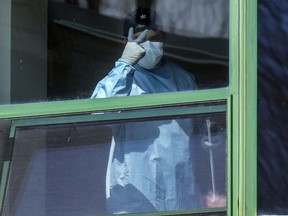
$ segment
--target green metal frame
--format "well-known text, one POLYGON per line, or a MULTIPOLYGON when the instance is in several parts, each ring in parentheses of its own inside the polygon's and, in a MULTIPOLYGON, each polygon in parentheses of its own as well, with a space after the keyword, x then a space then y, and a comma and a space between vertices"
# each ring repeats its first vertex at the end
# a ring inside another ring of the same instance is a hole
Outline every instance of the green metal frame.
POLYGON ((99 112, 101 111, 125 109, 137 109, 150 107, 181 104, 192 103, 204 101, 213 101, 226 99, 229 95, 228 87, 212 90, 203 90, 188 92, 184 92, 168 93, 126 97, 108 98, 93 100, 88 99, 84 100, 64 101, 39 103, 31 104, 33 103, 14 105, 6 105, 0 106, 0 119, 4 119, 17 118, 41 116, 54 115, 59 115, 83 113, 99 112))
MULTIPOLYGON (((192 92, 184 92, 136 96, 108 99, 64 101, 39 103, 32 104, 4 105, 0 107, 0 119, 13 119, 17 120, 22 119, 43 117, 48 121, 48 117, 55 116, 78 115, 76 114, 85 113, 86 118, 94 118, 95 114, 108 111, 112 113, 117 110, 131 110, 182 104, 190 104, 202 102, 209 102, 222 100, 227 102, 227 132, 228 136, 227 157, 227 197, 228 195, 227 212, 228 215, 257 215, 257 207, 256 196, 257 198, 256 183, 257 165, 256 161, 257 155, 256 151, 257 141, 257 121, 256 123, 257 93, 257 0, 229 0, 230 14, 230 26, 229 45, 230 49, 229 62, 229 80, 230 85, 226 88, 196 91, 192 92)), ((1 182, 0 191, 0 199, 3 195, 4 189, 3 182, 1 182)), ((7 163, 4 163, 5 169, 7 168, 7 163)))
POLYGON ((2 204, 4 200, 5 191, 7 183, 9 170, 10 165, 10 161, 4 161, 3 164, 2 174, 1 178, 0 187, 0 214, 2 209, 2 204))
POLYGON ((237 215, 241 216, 246 215, 250 216, 257 215, 257 160, 256 162, 257 154, 256 150, 257 148, 257 73, 257 0, 239 0, 237 1, 230 1, 230 89, 229 87, 230 95, 229 102, 230 108, 229 115, 231 119, 228 126, 231 130, 227 137, 231 140, 231 153, 230 162, 231 175, 227 175, 231 178, 229 182, 233 185, 228 193, 231 208, 228 209, 228 215, 237 215))
POLYGON ((257 171, 257 160, 256 162, 257 154, 257 104, 257 0, 250 1, 248 0, 240 3, 239 6, 239 10, 242 11, 239 21, 239 55, 238 68, 239 66, 238 78, 239 82, 238 87, 238 125, 238 132, 237 136, 238 140, 239 182, 239 215, 257 215, 257 187, 256 183, 257 171))
POLYGON ((110 121, 138 119, 145 119, 154 117, 158 118, 165 117, 171 117, 176 116, 178 117, 190 115, 215 113, 224 112, 227 110, 225 100, 223 102, 224 105, 220 104, 214 105, 208 103, 201 106, 198 105, 197 107, 191 106, 178 107, 176 106, 170 107, 165 107, 149 109, 142 109, 134 111, 127 112, 126 109, 124 112, 117 110, 115 112, 111 111, 107 112, 97 112, 89 114, 79 115, 50 117, 32 118, 18 120, 14 120, 11 125, 10 132, 10 138, 14 138, 16 128, 19 127, 31 126, 46 125, 59 124, 74 123, 102 121, 110 121))

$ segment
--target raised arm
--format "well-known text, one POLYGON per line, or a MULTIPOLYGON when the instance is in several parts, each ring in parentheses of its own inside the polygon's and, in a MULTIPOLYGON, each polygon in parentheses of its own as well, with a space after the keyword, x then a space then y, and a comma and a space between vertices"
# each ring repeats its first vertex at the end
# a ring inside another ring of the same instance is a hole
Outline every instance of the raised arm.
POLYGON ((145 54, 145 50, 139 44, 144 41, 148 31, 147 30, 143 31, 141 35, 135 39, 133 37, 134 33, 134 29, 130 27, 128 35, 128 41, 122 54, 121 58, 115 63, 115 67, 109 72, 107 76, 98 83, 91 97, 91 99, 97 98, 101 98, 121 96, 128 96, 131 90, 135 68, 133 67, 145 54))

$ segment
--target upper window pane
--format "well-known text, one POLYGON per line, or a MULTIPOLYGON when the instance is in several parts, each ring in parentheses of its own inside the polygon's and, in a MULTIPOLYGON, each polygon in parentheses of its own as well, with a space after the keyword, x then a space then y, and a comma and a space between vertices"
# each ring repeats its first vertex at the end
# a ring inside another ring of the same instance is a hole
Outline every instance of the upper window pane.
POLYGON ((94 97, 105 97, 144 94, 223 87, 228 85, 228 0, 199 0, 195 1, 183 0, 178 1, 166 0, 143 1, 129 0, 112 1, 96 0, 79 0, 75 1, 61 0, 46 0, 40 2, 23 0, 21 1, 1 2, 0 13, 6 13, 11 19, 1 18, 0 63, 1 67, 0 88, 0 104, 73 99, 90 98, 97 84, 112 70, 111 76, 116 74, 123 73, 123 67, 128 75, 119 80, 114 76, 109 82, 105 79, 105 87, 95 89, 97 93, 103 92, 94 97), (135 46, 126 46, 127 42, 126 38, 131 22, 124 28, 126 17, 137 18, 137 25, 132 25, 134 29, 132 40, 138 41, 135 46), (149 33, 141 40, 137 40, 141 33, 148 25, 149 33), (134 16, 133 14, 139 7, 151 9, 151 13, 143 10, 134 16))

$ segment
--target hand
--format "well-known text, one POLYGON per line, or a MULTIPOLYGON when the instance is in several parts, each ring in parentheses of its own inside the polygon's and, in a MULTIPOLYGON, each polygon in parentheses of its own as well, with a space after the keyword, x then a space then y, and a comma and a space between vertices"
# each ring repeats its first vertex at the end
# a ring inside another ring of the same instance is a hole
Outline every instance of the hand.
POLYGON ((136 64, 139 60, 145 56, 145 49, 138 44, 142 43, 145 39, 146 35, 147 35, 148 31, 147 29, 142 32, 134 41, 133 37, 134 33, 134 29, 132 27, 129 29, 128 36, 128 41, 125 47, 121 57, 122 58, 118 59, 128 64, 132 65, 136 64))
POLYGON ((209 193, 205 198, 205 199, 204 203, 207 208, 211 208, 224 207, 226 206, 226 197, 223 195, 219 195, 211 193, 209 193))

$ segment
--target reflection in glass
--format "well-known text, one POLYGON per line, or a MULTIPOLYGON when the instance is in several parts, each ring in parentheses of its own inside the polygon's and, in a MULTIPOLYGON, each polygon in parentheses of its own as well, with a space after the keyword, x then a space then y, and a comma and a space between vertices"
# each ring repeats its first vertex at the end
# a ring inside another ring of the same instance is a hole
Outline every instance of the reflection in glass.
POLYGON ((39 101, 90 98, 97 83, 106 76, 109 71, 114 67, 115 62, 120 58, 124 48, 123 39, 123 22, 126 15, 140 6, 151 8, 159 13, 163 22, 163 27, 166 34, 164 46, 164 58, 180 65, 195 77, 198 89, 223 87, 228 85, 228 0, 191 1, 181 0, 181 2, 156 0, 152 1, 120 0, 122 1, 87 0, 69 1, 53 0, 41 1, 41 3, 26 0, 21 2, 1 3, 0 12, 6 13, 11 10, 11 21, 7 19, 2 27, 0 44, 8 51, 1 54, 0 63, 2 71, 0 81, 0 104, 39 101), (11 56, 6 54, 11 52, 11 56))
POLYGON ((50 215, 58 216, 89 215, 105 215, 109 213, 172 211, 226 206, 226 120, 225 113, 209 114, 180 117, 137 120, 122 122, 66 124, 46 126, 20 127, 16 131, 8 181, 3 208, 3 216, 50 215))

